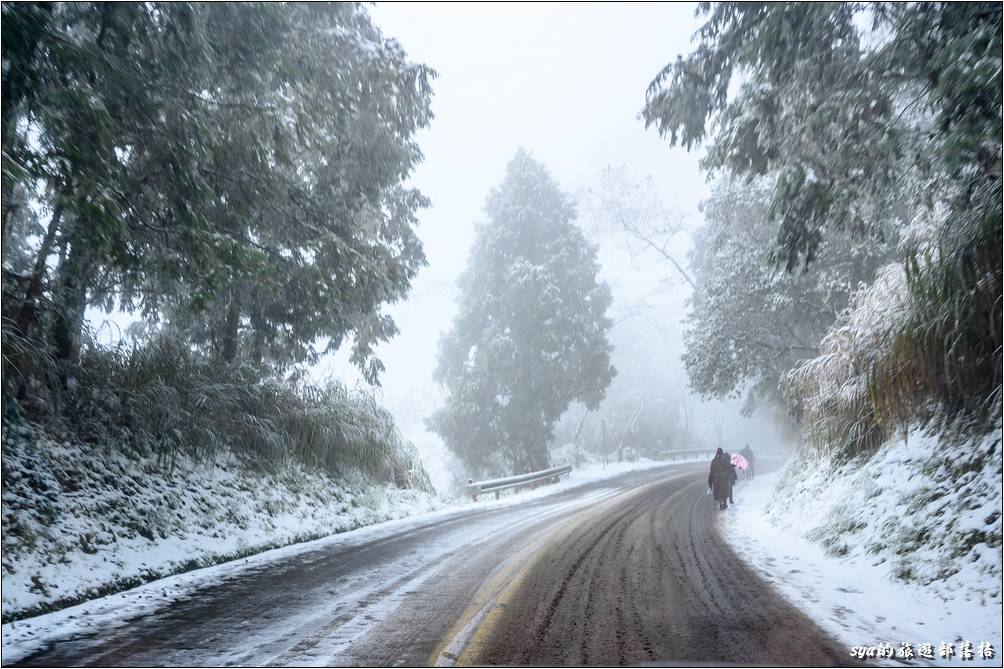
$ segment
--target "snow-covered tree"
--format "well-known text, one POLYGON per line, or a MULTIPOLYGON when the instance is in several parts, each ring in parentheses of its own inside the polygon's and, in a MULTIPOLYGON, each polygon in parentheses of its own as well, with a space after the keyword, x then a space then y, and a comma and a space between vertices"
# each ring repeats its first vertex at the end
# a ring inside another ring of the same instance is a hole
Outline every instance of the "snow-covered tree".
MULTIPOLYGON (((799 361, 817 357, 820 340, 837 319, 860 282, 870 280, 877 268, 889 258, 892 247, 887 243, 839 230, 826 238, 812 272, 786 273, 767 261, 775 245, 776 229, 768 214, 771 184, 766 178, 750 183, 722 178, 714 185, 712 197, 702 205, 705 221, 695 233, 690 262, 696 286, 687 320, 685 363, 693 389, 708 397, 735 396, 748 389, 745 411, 778 403, 778 380, 799 361)), ((891 230, 883 237, 891 238, 896 230, 891 230)))
MULTIPOLYGON (((893 221, 908 241, 899 248, 901 269, 888 268, 873 294, 862 293, 826 345, 827 356, 843 346, 839 364, 803 365, 809 376, 826 368, 833 383, 799 383, 803 392, 855 398, 844 405, 840 430, 824 428, 830 437, 841 430, 851 449, 876 426, 881 434, 864 445, 879 444, 893 417, 899 422, 960 419, 980 430, 999 416, 1002 375, 1002 124, 1002 6, 998 3, 931 3, 703 3, 700 11, 707 15, 695 52, 668 65, 650 85, 643 117, 673 143, 689 148, 708 143, 704 167, 742 177, 772 179, 766 213, 776 229, 772 260, 790 271, 803 266, 815 272, 830 238, 847 230, 860 236, 877 235, 893 221), (878 335, 871 330, 868 314, 895 298, 905 300, 878 335), (886 285, 897 275, 906 294, 886 285)), ((802 406, 835 408, 831 403, 808 401, 802 406)))
MULTIPOLYGON (((381 35, 364 7, 350 4, 8 3, 3 5, 3 199, 25 192, 41 215, 43 228, 32 250, 34 274, 11 306, 12 326, 25 337, 52 342, 52 352, 60 361, 77 359, 85 307, 106 306, 144 313, 155 325, 168 320, 182 338, 216 359, 287 364, 311 358, 315 340, 336 347, 350 336, 355 342, 353 358, 372 381, 382 369, 371 347, 396 331, 380 307, 402 297, 425 258, 413 228, 424 196, 402 184, 422 156, 413 134, 431 120, 431 69, 409 61, 398 43, 381 35)), ((15 212, 4 208, 4 237, 17 232, 15 212)))
POLYGON ((611 323, 606 313, 612 299, 608 287, 597 280, 598 264, 595 250, 576 225, 574 207, 543 166, 521 149, 507 166, 504 181, 486 200, 487 222, 479 226, 468 266, 460 280, 458 314, 450 331, 442 337, 436 377, 447 391, 446 405, 430 419, 430 425, 473 473, 521 472, 546 466, 554 423, 575 399, 596 408, 614 374, 607 335, 611 323))

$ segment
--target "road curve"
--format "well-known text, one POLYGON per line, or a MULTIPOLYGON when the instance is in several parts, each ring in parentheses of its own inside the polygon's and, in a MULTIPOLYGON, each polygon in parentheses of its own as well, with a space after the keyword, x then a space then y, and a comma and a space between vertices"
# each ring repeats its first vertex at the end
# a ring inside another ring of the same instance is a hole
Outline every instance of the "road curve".
POLYGON ((458 659, 463 664, 562 666, 567 665, 710 664, 823 666, 845 663, 847 652, 833 643, 818 627, 769 588, 724 543, 715 529, 716 505, 707 502, 703 475, 648 484, 636 492, 614 498, 574 517, 537 553, 533 563, 498 601, 492 614, 458 659))
POLYGON ((398 533, 371 539, 328 542, 276 561, 259 564, 148 613, 75 638, 59 639, 21 663, 28 666, 247 665, 463 665, 467 664, 596 665, 695 663, 826 665, 845 663, 849 656, 808 619, 781 598, 729 550, 715 531, 716 508, 704 497, 705 462, 628 474, 508 507, 480 508, 417 522, 398 533))

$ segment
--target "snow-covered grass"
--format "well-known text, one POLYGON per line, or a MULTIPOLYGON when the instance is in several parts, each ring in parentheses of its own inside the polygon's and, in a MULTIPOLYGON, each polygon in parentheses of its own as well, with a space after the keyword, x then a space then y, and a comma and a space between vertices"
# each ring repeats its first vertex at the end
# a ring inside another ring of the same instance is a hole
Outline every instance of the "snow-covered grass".
MULTIPOLYGON (((491 509, 521 504, 634 471, 666 466, 685 466, 688 461, 669 463, 642 460, 635 462, 612 463, 605 467, 600 463, 588 465, 574 471, 559 483, 504 496, 498 500, 483 497, 479 502, 457 498, 451 503, 433 503, 434 511, 422 504, 394 507, 399 511, 411 511, 414 515, 378 523, 318 539, 281 547, 246 557, 173 575, 125 591, 96 598, 43 615, 3 625, 3 659, 6 664, 19 661, 56 640, 90 634, 97 630, 105 632, 190 594, 196 589, 220 583, 228 579, 298 555, 332 546, 351 546, 381 539, 405 532, 425 524, 468 513, 474 510, 491 509)), ((590 497, 575 497, 575 504, 590 504, 590 497)), ((612 492, 606 489, 596 492, 597 498, 603 498, 612 492)), ((4 575, 5 601, 9 576, 4 575)), ((70 565, 68 574, 82 571, 70 565)), ((79 557, 76 552, 66 557, 79 557)), ((175 538, 175 546, 182 540, 175 538)))
POLYGON ((722 530, 728 541, 788 597, 850 648, 890 643, 897 651, 905 641, 917 652, 921 643, 932 643, 937 662, 946 662, 937 656, 941 642, 954 643, 956 655, 950 663, 958 665, 963 642, 971 642, 979 664, 979 643, 993 643, 996 658, 991 662, 999 667, 1002 647, 1001 436, 999 428, 982 438, 948 448, 936 436, 919 433, 886 444, 870 459, 837 464, 830 458, 795 457, 784 470, 737 488, 738 505, 722 515, 722 530))
POLYGON ((499 501, 486 496, 475 504, 464 497, 447 502, 424 492, 349 476, 337 480, 325 472, 310 469, 293 461, 273 475, 250 470, 230 455, 218 454, 200 462, 182 456, 168 472, 152 457, 127 456, 118 450, 89 445, 57 442, 24 425, 12 425, 5 429, 3 451, 3 519, 2 596, 4 621, 17 620, 138 586, 150 581, 282 547, 436 509, 458 511, 472 505, 482 508, 517 504, 634 470, 656 467, 665 463, 644 460, 606 465, 592 463, 574 471, 557 484, 505 495, 499 501))
POLYGON ((3 451, 2 523, 3 527, 2 585, 3 621, 18 619, 135 586, 165 576, 435 508, 442 503, 427 493, 348 475, 339 479, 292 461, 272 475, 249 470, 231 456, 217 454, 201 462, 179 456, 172 471, 166 471, 151 457, 129 457, 117 450, 88 445, 55 442, 23 425, 5 429, 3 451))
POLYGON ((66 608, 23 620, 2 625, 2 655, 5 666, 19 661, 57 640, 92 634, 97 630, 107 632, 189 595, 194 591, 222 583, 229 579, 262 569, 273 563, 332 546, 353 546, 386 538, 411 529, 421 524, 465 512, 463 506, 445 505, 435 510, 374 524, 313 540, 284 546, 242 558, 166 577, 125 591, 99 597, 66 608))

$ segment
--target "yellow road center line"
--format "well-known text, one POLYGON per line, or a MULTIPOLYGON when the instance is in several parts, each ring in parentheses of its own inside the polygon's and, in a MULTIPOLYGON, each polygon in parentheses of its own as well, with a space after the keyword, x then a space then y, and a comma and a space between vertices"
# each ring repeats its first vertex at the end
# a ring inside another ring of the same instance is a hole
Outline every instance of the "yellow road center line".
MULTIPOLYGON (((507 603, 519 589, 539 555, 535 554, 525 561, 490 605, 484 608, 477 621, 472 620, 468 624, 474 627, 463 645, 463 649, 451 664, 438 666, 471 666, 475 665, 507 603)), ((664 479, 648 484, 605 501, 597 506, 585 509, 560 522, 554 532, 547 537, 548 543, 561 543, 579 526, 593 516, 602 515, 605 511, 604 506, 614 506, 633 496, 640 495, 649 488, 683 476, 675 476, 669 479, 664 479)), ((667 499, 672 500, 689 492, 689 485, 673 493, 667 499)))
MULTIPOLYGON (((547 531, 546 536, 528 542, 492 571, 476 592, 470 603, 430 657, 428 664, 432 666, 461 666, 471 664, 479 655, 505 604, 519 588, 526 575, 539 556, 539 549, 546 543, 560 543, 579 525, 608 506, 621 503, 627 498, 641 494, 651 487, 694 474, 694 471, 680 473, 604 499, 595 505, 571 512, 567 518, 558 522, 557 527, 545 527, 538 531, 547 531)), ((676 492, 673 497, 686 490, 676 492)))

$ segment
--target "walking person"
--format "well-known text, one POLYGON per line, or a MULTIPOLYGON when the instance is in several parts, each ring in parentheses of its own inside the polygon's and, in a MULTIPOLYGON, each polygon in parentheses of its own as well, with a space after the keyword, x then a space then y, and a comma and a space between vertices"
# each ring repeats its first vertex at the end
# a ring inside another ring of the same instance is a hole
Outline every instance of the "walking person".
POLYGON ((721 510, 727 508, 728 501, 732 495, 732 487, 734 472, 733 468, 722 448, 718 448, 714 457, 711 461, 708 478, 708 485, 715 500, 721 510))
POLYGON ((730 474, 731 484, 729 490, 728 502, 734 505, 735 503, 733 498, 734 488, 738 480, 738 476, 736 464, 732 461, 732 457, 730 453, 726 452, 725 451, 724 456, 730 467, 730 474))
POLYGON ((747 460, 748 465, 746 471, 746 480, 752 480, 754 476, 755 458, 753 451, 747 443, 739 453, 747 460))

